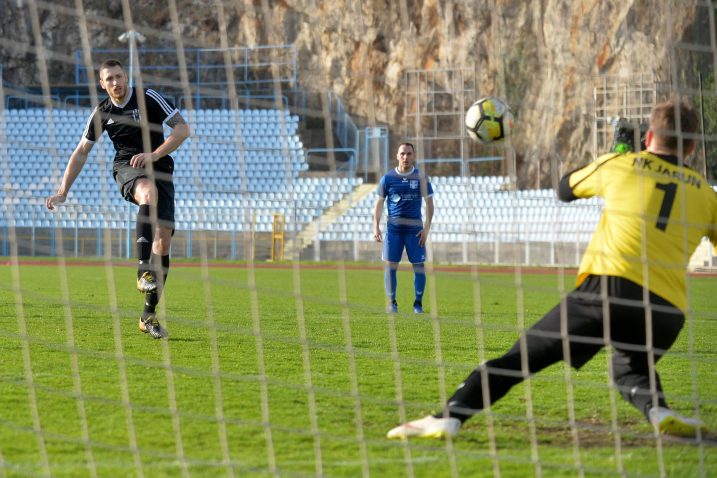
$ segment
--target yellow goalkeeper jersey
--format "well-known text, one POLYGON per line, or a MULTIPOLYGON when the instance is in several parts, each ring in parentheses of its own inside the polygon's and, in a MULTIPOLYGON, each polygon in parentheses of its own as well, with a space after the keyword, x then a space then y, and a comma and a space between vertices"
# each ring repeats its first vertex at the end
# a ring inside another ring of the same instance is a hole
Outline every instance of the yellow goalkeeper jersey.
POLYGON ((660 156, 643 151, 639 153, 616 154, 612 153, 601 156, 596 161, 565 176, 561 181, 560 198, 564 200, 601 196, 604 201, 602 215, 580 264, 577 281, 578 285, 590 274, 623 277, 639 284, 684 310, 687 306, 686 287, 686 270, 690 257, 703 237, 708 236, 713 245, 717 244, 717 194, 702 175, 687 167, 678 165, 675 157, 660 156))

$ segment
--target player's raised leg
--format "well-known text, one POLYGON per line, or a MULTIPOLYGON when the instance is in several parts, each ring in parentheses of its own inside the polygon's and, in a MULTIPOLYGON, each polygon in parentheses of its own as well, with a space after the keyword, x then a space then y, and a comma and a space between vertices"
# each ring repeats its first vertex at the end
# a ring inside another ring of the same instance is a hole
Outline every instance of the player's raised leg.
POLYGON ((144 293, 154 291, 157 286, 156 278, 152 272, 150 263, 153 240, 153 229, 151 221, 149 204, 140 204, 136 220, 136 249, 138 265, 137 268, 137 290, 144 293))

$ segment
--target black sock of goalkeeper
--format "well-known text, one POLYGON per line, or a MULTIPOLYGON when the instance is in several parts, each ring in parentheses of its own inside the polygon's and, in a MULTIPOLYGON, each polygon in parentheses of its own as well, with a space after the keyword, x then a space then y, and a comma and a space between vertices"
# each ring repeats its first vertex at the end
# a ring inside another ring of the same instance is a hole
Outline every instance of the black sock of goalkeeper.
POLYGON ((144 314, 154 314, 168 275, 170 263, 170 259, 169 255, 159 256, 153 253, 151 261, 153 268, 157 268, 157 264, 161 263, 161 276, 158 270, 154 272, 157 276, 162 278, 158 282, 156 291, 146 292, 144 314))
POLYGON ((138 261, 137 277, 140 278, 143 273, 151 270, 150 261, 153 238, 153 230, 150 217, 150 205, 144 204, 139 206, 136 223, 136 250, 138 261))

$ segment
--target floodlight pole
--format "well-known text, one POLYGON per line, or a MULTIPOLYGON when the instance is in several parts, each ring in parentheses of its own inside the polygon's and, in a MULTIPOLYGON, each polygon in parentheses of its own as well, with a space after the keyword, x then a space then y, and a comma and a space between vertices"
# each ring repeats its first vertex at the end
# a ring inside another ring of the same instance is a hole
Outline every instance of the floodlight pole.
POLYGON ((129 77, 128 86, 133 88, 134 80, 134 73, 135 55, 137 47, 137 43, 141 43, 145 41, 146 37, 140 33, 134 30, 130 30, 123 33, 117 39, 123 43, 128 43, 129 49, 129 77))

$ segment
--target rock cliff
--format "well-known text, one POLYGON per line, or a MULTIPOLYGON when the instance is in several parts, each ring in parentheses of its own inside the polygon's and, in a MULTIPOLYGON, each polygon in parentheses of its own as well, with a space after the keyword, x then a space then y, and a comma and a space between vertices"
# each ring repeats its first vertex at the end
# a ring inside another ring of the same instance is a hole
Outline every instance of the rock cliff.
POLYGON ((658 82, 672 82, 688 74, 693 65, 678 64, 674 47, 684 36, 703 37, 704 19, 695 0, 442 0, 366 0, 362 1, 262 0, 147 0, 140 2, 4 0, 0 31, 4 82, 16 86, 71 84, 74 80, 75 50, 85 44, 97 48, 121 48, 116 37, 131 27, 147 36, 144 46, 174 48, 180 43, 187 47, 252 46, 266 44, 294 44, 298 52, 300 82, 309 89, 335 92, 363 124, 386 124, 399 136, 404 123, 405 71, 420 69, 474 68, 478 93, 504 97, 515 111, 517 126, 513 143, 519 159, 518 178, 529 184, 536 175, 547 175, 546 160, 558 160, 565 166, 584 161, 593 154, 591 136, 593 89, 598 75, 644 76, 658 82))

